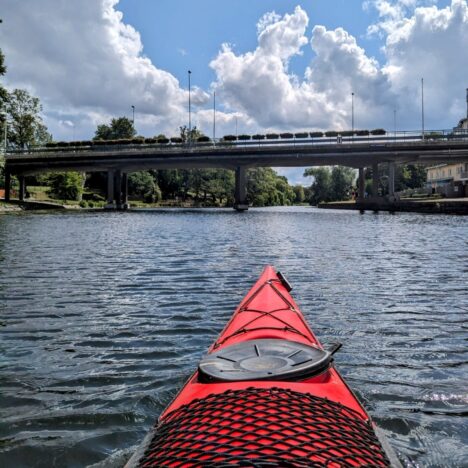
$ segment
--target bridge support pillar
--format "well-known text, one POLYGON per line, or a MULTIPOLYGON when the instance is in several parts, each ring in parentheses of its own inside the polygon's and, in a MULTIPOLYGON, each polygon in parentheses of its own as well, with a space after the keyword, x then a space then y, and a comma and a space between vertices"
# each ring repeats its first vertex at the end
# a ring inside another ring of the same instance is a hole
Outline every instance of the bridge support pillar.
POLYGON ((372 197, 377 198, 379 194, 378 192, 379 186, 379 185, 379 184, 378 163, 373 163, 372 166, 372 197))
POLYGON ((107 203, 105 208, 111 210, 116 208, 114 200, 115 200, 115 190, 114 185, 115 171, 111 170, 110 169, 107 173, 107 203))
POLYGON ((11 195, 11 174, 7 169, 5 172, 5 201, 10 201, 11 195))
POLYGON ((389 198, 394 198, 395 194, 395 171, 396 167, 394 162, 389 162, 388 164, 389 178, 388 176, 389 192, 389 198))
POLYGON ((23 176, 18 176, 19 188, 19 199, 20 201, 24 201, 25 197, 26 189, 25 177, 23 176))
POLYGON ((244 211, 248 210, 246 183, 246 168, 242 166, 238 166, 235 171, 235 198, 234 209, 238 211, 244 211))
POLYGON ((128 197, 128 175, 125 171, 123 174, 122 172, 122 209, 126 210, 129 208, 128 197))
POLYGON ((122 207, 122 171, 120 170, 116 170, 115 173, 115 197, 116 209, 121 211, 122 207))
POLYGON ((365 168, 361 167, 359 168, 358 183, 358 201, 363 201, 365 196, 365 168))

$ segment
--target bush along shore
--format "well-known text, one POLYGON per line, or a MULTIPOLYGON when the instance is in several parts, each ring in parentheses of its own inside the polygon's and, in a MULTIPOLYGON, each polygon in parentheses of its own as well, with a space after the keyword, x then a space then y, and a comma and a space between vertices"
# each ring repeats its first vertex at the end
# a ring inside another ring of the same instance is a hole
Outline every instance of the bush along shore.
MULTIPOLYGON (((169 169, 167 170, 153 170, 130 173, 128 179, 129 201, 131 206, 142 207, 170 206, 175 207, 231 207, 234 203, 234 193, 235 179, 233 171, 221 169, 193 169, 189 170, 169 169)), ((106 203, 107 173, 93 173, 63 172, 37 176, 28 176, 26 180, 27 190, 26 201, 53 202, 76 208, 104 208, 106 203)), ((291 186, 285 177, 278 175, 272 168, 257 168, 248 171, 247 189, 249 204, 255 206, 291 205, 306 202, 307 190, 300 186, 291 186)), ((13 184, 13 199, 17 195, 18 187, 13 184)))

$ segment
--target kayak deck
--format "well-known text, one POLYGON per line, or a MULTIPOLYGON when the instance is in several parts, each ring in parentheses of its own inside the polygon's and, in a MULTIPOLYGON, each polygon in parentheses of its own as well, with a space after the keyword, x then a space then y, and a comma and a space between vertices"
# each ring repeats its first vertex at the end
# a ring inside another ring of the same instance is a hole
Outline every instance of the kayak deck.
POLYGON ((252 387, 244 390, 229 390, 222 394, 211 395, 179 408, 170 414, 160 425, 140 462, 141 467, 162 466, 180 467, 193 466, 266 466, 323 467, 362 466, 387 467, 389 463, 369 422, 363 421, 358 413, 340 404, 308 394, 274 387, 264 389, 252 387))
POLYGON ((276 467, 377 467, 400 466, 382 447, 371 419, 333 365, 332 353, 324 349, 306 322, 300 310, 289 293, 289 283, 271 267, 266 267, 262 275, 244 299, 193 375, 160 417, 158 422, 128 466, 203 467, 276 467), (289 353, 289 346, 297 350, 289 353))

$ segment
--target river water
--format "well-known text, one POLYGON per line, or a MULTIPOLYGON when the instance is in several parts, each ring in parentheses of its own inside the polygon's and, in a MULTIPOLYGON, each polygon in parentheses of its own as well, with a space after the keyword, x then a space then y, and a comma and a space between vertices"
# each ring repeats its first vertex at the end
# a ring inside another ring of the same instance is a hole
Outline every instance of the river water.
POLYGON ((380 215, 320 210, 305 207, 256 209, 241 214, 228 210, 162 210, 120 213, 53 213, 0 216, 0 467, 122 466, 165 406, 169 403, 267 263, 283 271, 294 287, 292 293, 322 343, 340 341, 345 345, 336 358, 337 367, 383 429, 406 466, 433 467, 468 467, 467 319, 468 315, 468 218, 412 214, 380 215))

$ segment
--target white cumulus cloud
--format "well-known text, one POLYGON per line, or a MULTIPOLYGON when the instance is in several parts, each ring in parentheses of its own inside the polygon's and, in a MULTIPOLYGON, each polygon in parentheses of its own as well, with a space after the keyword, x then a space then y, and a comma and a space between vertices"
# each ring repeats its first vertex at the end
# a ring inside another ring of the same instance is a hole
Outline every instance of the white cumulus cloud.
MULTIPOLYGON (((55 131, 60 132, 59 121, 70 120, 85 133, 91 134, 97 123, 103 123, 113 116, 130 115, 132 104, 136 107, 140 131, 153 132, 176 128, 186 115, 187 90, 181 88, 178 81, 171 73, 157 68, 143 53, 143 47, 139 33, 131 26, 124 23, 122 15, 116 8, 118 0, 2 0, 2 14, 4 22, 0 31, 2 44, 8 65, 7 84, 17 87, 26 87, 42 99, 48 122, 55 131)), ((205 103, 209 95, 201 89, 194 89, 192 95, 195 105, 205 103)))
MULTIPOLYGON (((369 34, 382 43, 382 58, 380 62, 368 54, 356 38, 342 28, 330 29, 320 25, 308 26, 313 20, 300 5, 284 16, 271 11, 259 19, 257 26, 257 44, 252 50, 239 53, 229 44, 222 45, 210 64, 216 75, 210 89, 192 88, 193 121, 209 135, 212 131, 211 92, 216 90, 218 102, 217 134, 235 133, 236 124, 239 133, 278 130, 346 129, 351 126, 351 93, 355 92, 356 128, 393 127, 393 109, 397 110, 399 128, 419 127, 420 79, 425 77, 427 126, 447 128, 454 125, 465 113, 464 90, 468 84, 468 7, 467 0, 452 0, 450 7, 437 8, 435 0, 367 0, 364 4, 367 9, 376 8, 379 20, 369 28, 369 34), (309 59, 305 70, 292 72, 294 60, 299 54, 309 59)), ((142 41, 137 30, 125 22, 116 0, 2 0, 2 15, 4 22, 0 28, 0 44, 5 53, 8 67, 5 84, 10 87, 25 87, 42 99, 49 128, 59 138, 71 138, 71 131, 78 137, 91 137, 97 124, 106 122, 112 117, 131 114, 131 105, 135 106, 138 131, 146 135, 163 132, 172 133, 187 120, 187 91, 169 71, 163 70, 144 55, 142 41)))
POLYGON ((258 44, 255 50, 238 55, 229 44, 224 44, 211 66, 216 73, 217 84, 231 108, 240 110, 257 122, 260 127, 297 129, 306 128, 349 128, 351 121, 351 93, 355 92, 356 126, 367 128, 383 127, 393 128, 393 110, 397 110, 399 128, 413 129, 420 127, 420 79, 426 77, 426 104, 428 124, 438 128, 454 126, 463 113, 464 90, 468 74, 468 54, 464 52, 468 45, 467 0, 454 0, 447 8, 437 8, 432 0, 376 0, 364 2, 366 8, 376 7, 380 20, 369 29, 382 35, 384 64, 368 55, 355 38, 342 28, 330 30, 320 24, 313 28, 310 43, 314 55, 302 78, 290 72, 289 63, 293 56, 307 52, 307 30, 309 19, 305 11, 298 6, 293 13, 282 16, 269 12, 257 24, 258 44))

